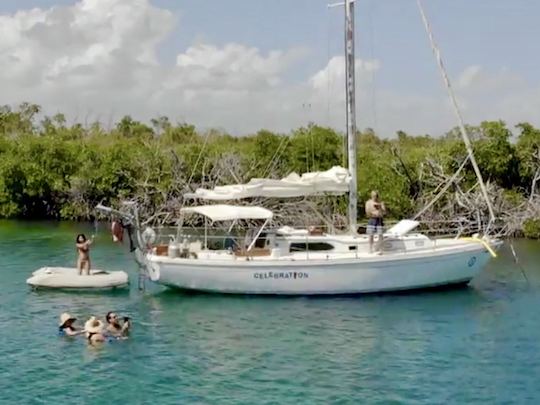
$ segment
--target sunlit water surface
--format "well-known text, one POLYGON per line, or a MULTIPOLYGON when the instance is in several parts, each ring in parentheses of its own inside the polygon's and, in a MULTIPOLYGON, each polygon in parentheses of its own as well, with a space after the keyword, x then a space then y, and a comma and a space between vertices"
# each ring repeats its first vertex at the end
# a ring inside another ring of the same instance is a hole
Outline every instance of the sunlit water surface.
POLYGON ((128 290, 102 293, 81 293, 50 291, 31 291, 25 283, 31 272, 45 265, 72 266, 75 259, 74 236, 81 231, 92 233, 93 229, 83 224, 0 222, 0 402, 5 403, 108 403, 116 400, 131 404, 154 403, 270 404, 329 403, 431 404, 438 403, 540 404, 540 242, 518 241, 515 246, 529 280, 528 284, 505 246, 500 255, 469 288, 409 294, 319 298, 292 298, 185 294, 149 284, 145 292, 138 291, 136 268, 126 248, 113 245, 105 229, 100 229, 91 255, 95 267, 113 270, 124 269, 130 274, 131 286, 128 290), (78 317, 81 325, 91 315, 103 316, 109 309, 134 317, 134 328, 129 340, 108 343, 99 348, 89 346, 84 339, 62 338, 57 335, 58 314, 68 311, 78 317))

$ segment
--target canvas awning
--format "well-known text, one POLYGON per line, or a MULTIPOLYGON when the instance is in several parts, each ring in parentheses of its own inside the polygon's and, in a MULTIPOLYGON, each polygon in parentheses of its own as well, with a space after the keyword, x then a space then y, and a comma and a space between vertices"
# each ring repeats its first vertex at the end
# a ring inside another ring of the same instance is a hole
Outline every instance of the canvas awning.
POLYGON ((251 206, 239 206, 219 204, 220 205, 210 205, 190 207, 185 207, 181 209, 181 212, 186 214, 195 213, 202 215, 213 221, 223 221, 247 219, 263 219, 267 220, 273 217, 272 211, 261 207, 251 206))
POLYGON ((229 200, 256 197, 279 198, 296 197, 323 194, 327 193, 334 194, 343 194, 348 192, 351 178, 347 170, 338 166, 336 166, 326 171, 305 173, 300 176, 296 173, 292 173, 281 180, 252 178, 248 183, 215 187, 214 189, 198 189, 193 193, 184 194, 186 198, 195 198, 209 200, 229 200))

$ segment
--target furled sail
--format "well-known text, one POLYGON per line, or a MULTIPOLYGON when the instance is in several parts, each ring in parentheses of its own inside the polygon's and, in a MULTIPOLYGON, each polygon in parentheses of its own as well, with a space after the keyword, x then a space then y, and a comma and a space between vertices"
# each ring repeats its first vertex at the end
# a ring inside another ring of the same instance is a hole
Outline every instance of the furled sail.
POLYGON ((186 198, 194 198, 208 200, 230 200, 256 197, 279 198, 295 197, 326 194, 343 194, 348 192, 351 178, 347 170, 338 166, 336 166, 326 171, 305 173, 300 176, 293 172, 286 177, 280 180, 258 178, 254 178, 245 184, 241 184, 222 186, 218 186, 213 189, 198 189, 193 193, 184 194, 186 198))

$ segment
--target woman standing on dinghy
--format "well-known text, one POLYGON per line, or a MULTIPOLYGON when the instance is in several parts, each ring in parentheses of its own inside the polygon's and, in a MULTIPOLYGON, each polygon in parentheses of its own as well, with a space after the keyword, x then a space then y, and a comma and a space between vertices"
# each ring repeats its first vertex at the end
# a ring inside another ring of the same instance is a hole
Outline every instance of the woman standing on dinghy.
POLYGON ((93 241, 93 236, 89 241, 84 234, 78 234, 76 240, 76 244, 78 255, 77 263, 77 267, 79 272, 79 276, 83 274, 83 269, 86 273, 86 275, 90 275, 90 267, 91 265, 89 253, 90 246, 93 241))

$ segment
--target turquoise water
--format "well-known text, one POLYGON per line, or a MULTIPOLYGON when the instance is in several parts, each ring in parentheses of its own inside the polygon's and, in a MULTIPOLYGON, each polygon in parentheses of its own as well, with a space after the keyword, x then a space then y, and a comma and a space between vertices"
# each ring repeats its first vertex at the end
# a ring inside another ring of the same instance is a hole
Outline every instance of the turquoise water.
POLYGON ((105 229, 100 229, 92 255, 95 267, 128 270, 132 283, 129 290, 104 293, 72 293, 53 291, 31 291, 24 282, 33 270, 46 265, 72 265, 75 259, 73 240, 78 231, 93 233, 92 227, 82 224, 68 224, 0 222, 0 361, 0 403, 62 403, 97 404, 118 401, 133 404, 157 403, 282 404, 349 403, 402 404, 467 403, 509 404, 540 403, 540 242, 520 241, 515 244, 530 281, 528 285, 506 251, 475 282, 472 288, 427 293, 329 298, 277 298, 184 294, 150 285, 144 293, 138 291, 136 269, 127 250, 113 245, 105 229), (110 343, 98 348, 88 346, 84 339, 58 338, 56 330, 59 313, 69 311, 83 321, 91 315, 103 316, 109 309, 134 317, 134 330, 129 340, 110 343))

